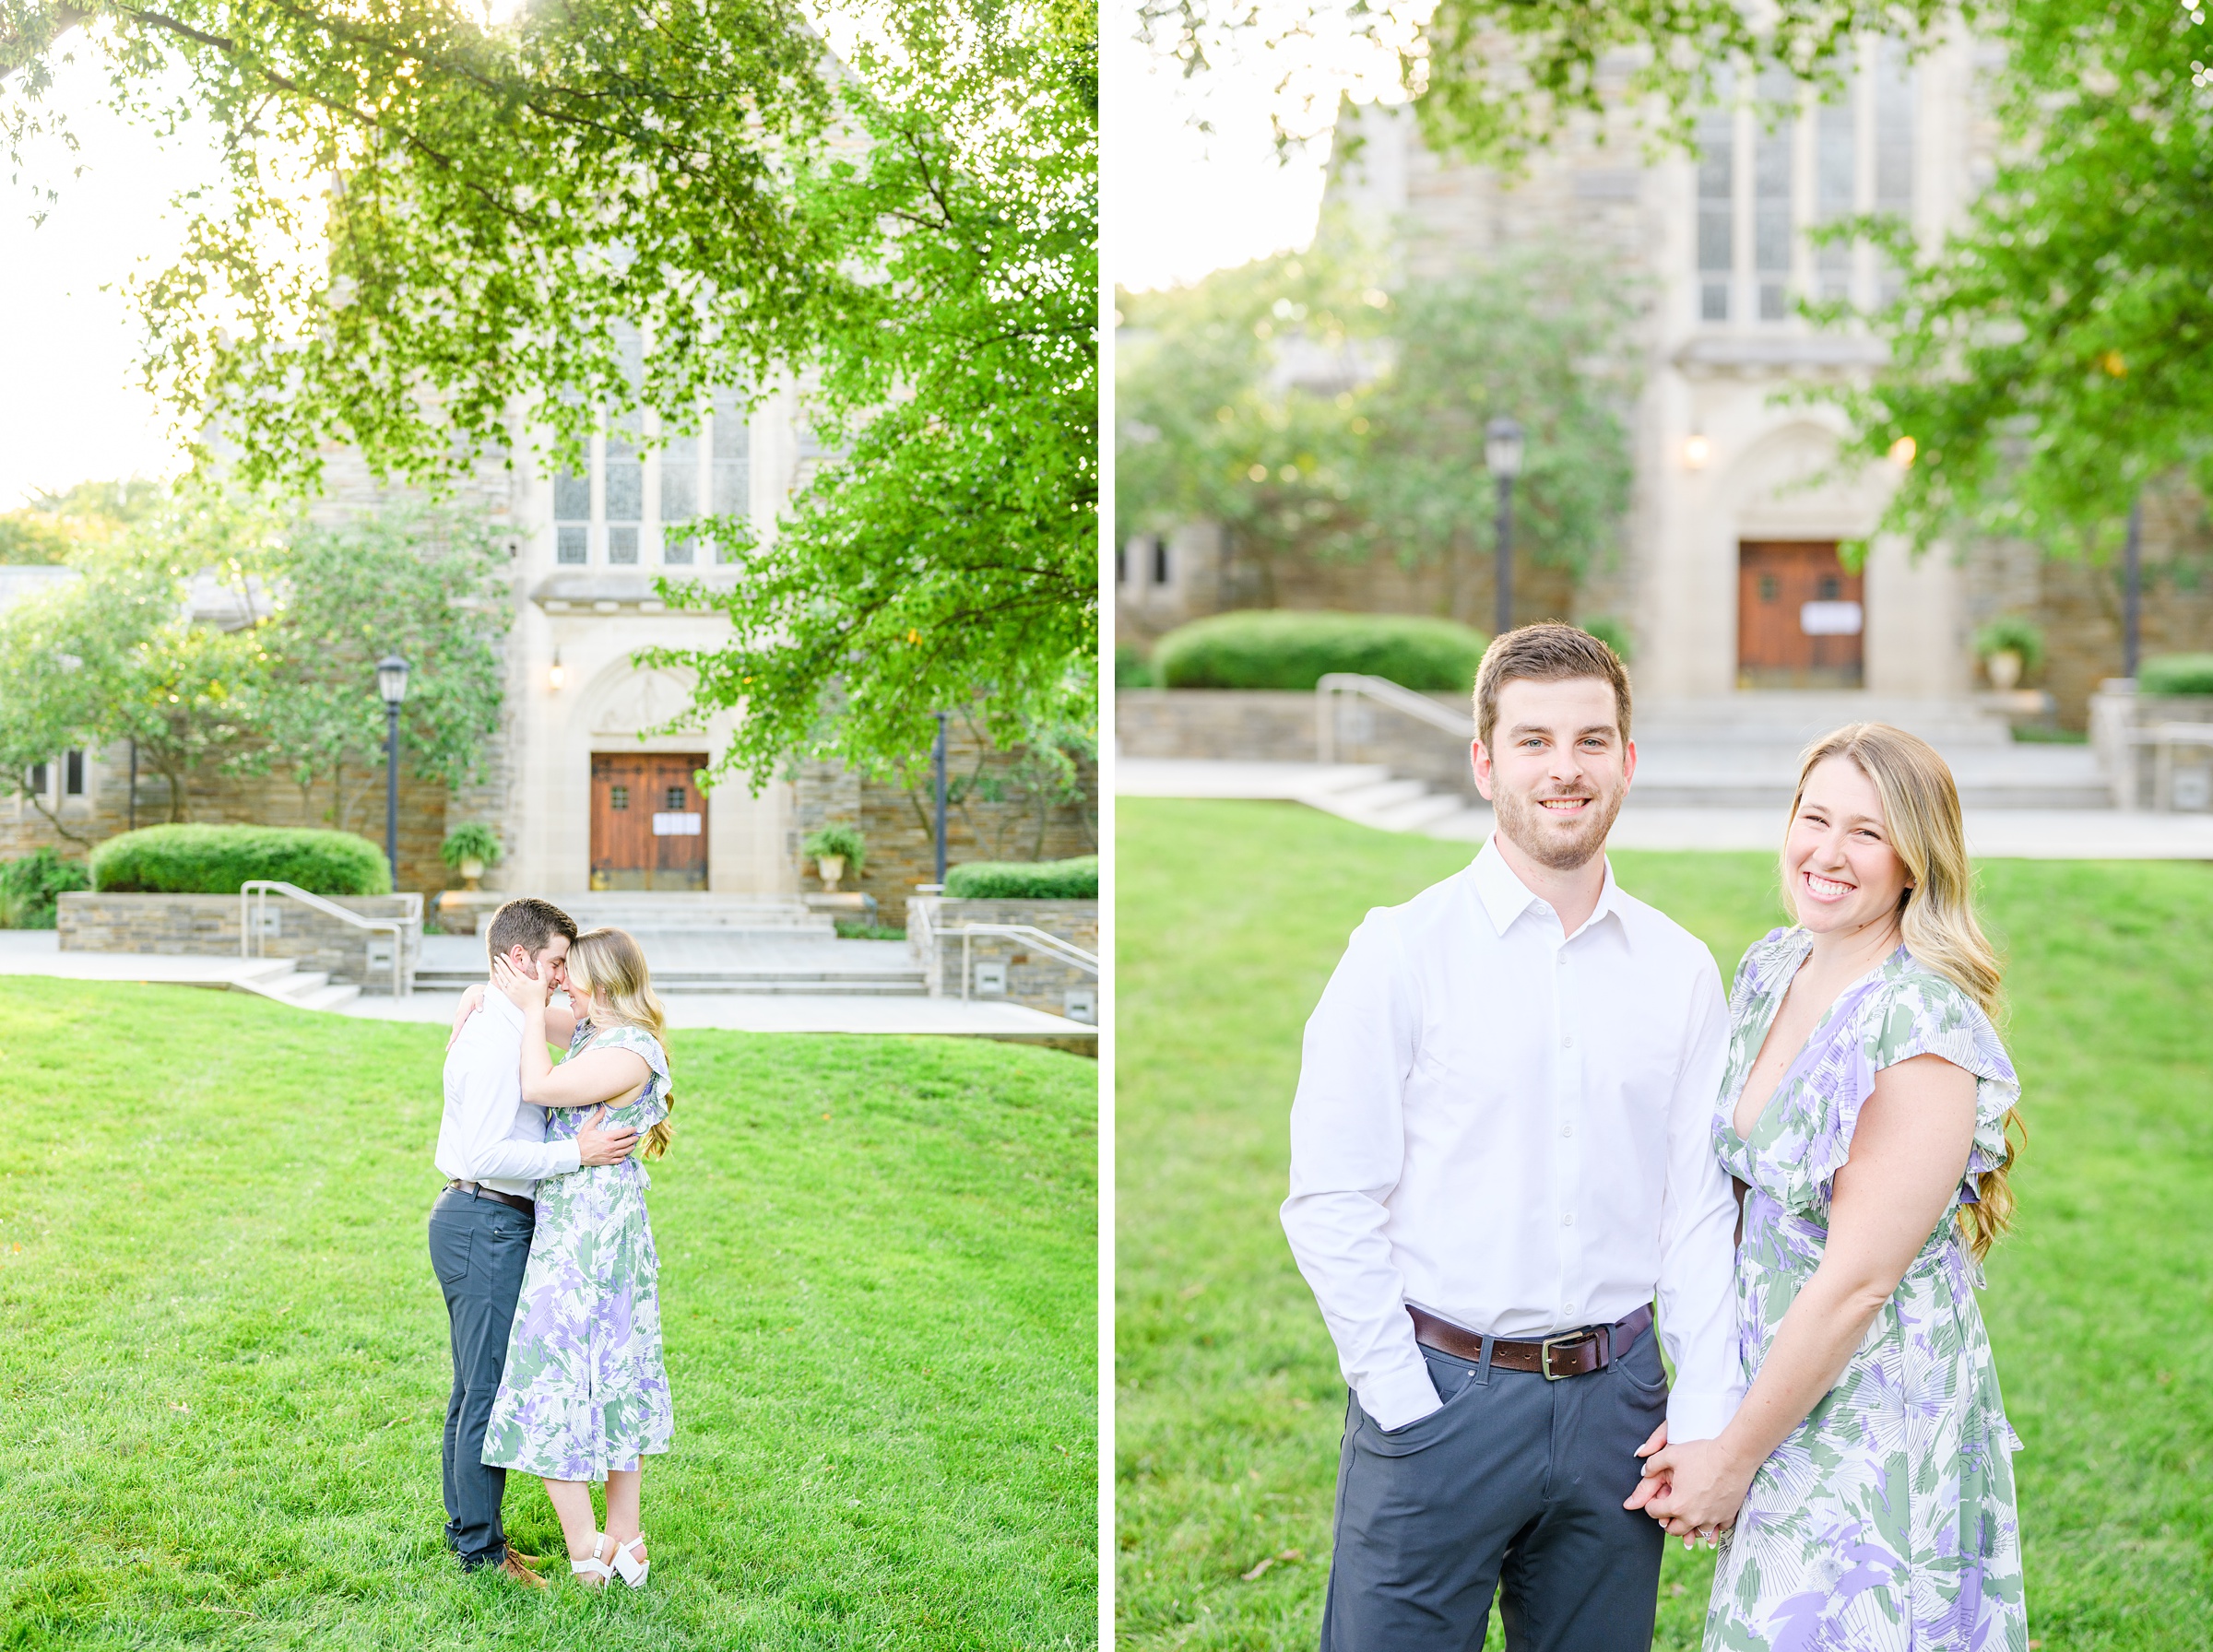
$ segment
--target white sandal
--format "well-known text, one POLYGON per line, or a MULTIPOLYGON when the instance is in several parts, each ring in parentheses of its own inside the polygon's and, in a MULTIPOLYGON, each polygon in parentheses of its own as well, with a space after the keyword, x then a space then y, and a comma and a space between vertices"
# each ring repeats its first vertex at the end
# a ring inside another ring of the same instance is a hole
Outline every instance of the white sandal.
POLYGON ((642 1588, 645 1584, 650 1566, 650 1559, 633 1557, 630 1551, 632 1546, 643 1544, 647 1540, 642 1531, 627 1542, 616 1545, 613 1555, 614 1566, 627 1584, 633 1589, 642 1588))
MULTIPOLYGON (((601 1548, 607 1542, 604 1534, 596 1533, 591 1557, 582 1560, 571 1560, 571 1573, 582 1580, 596 1577, 598 1581, 586 1583, 586 1587, 601 1588, 613 1578, 614 1573, 606 1561, 600 1558, 601 1548)), ((617 1559, 621 1560, 621 1552, 617 1550, 617 1559)))

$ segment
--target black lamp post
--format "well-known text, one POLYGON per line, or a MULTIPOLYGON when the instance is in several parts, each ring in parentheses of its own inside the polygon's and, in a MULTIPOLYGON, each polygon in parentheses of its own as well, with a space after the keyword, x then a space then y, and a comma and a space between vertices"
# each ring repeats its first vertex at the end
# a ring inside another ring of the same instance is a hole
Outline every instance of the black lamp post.
POLYGON ((2140 655, 2141 631, 2141 548, 2142 500, 2140 492, 2133 502, 2128 519, 2124 546, 2124 676, 2132 679, 2137 676, 2140 655))
POLYGON ((399 710, 405 698, 410 668, 408 660, 395 654, 380 661, 376 668, 376 685, 386 710, 387 730, 385 748, 387 769, 387 802, 386 840, 387 858, 395 891, 398 885, 396 856, 398 808, 398 777, 397 761, 399 710))
POLYGON ((933 766, 935 806, 935 879, 941 892, 947 871, 947 829, 946 732, 948 713, 941 711, 935 714, 937 731, 933 748, 933 766))
POLYGON ((1510 416, 1502 415, 1490 420, 1485 431, 1485 465, 1496 479, 1497 493, 1496 533, 1496 633, 1502 635, 1513 628, 1511 580, 1512 539, 1512 487, 1521 466, 1524 448, 1524 433, 1521 426, 1510 416))

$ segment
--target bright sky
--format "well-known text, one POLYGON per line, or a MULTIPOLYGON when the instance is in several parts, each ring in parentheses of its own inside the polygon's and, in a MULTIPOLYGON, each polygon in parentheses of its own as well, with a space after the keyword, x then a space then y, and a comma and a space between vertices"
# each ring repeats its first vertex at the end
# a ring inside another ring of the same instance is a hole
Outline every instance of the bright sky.
MULTIPOLYGON (((1120 286, 1142 289, 1189 283, 1215 269, 1308 244, 1316 230, 1329 148, 1327 131, 1279 161, 1271 112, 1284 107, 1294 129, 1326 128, 1340 88, 1360 100, 1396 100, 1384 53, 1348 35, 1342 18, 1315 11, 1307 32, 1278 52, 1238 41, 1212 41, 1210 67, 1188 80, 1166 51, 1139 41, 1131 0, 1110 0, 1106 7, 1102 256, 1109 277, 1120 286), (1201 114, 1212 131, 1201 130, 1193 114, 1201 114)), ((1378 5, 1372 14, 1376 27, 1407 40, 1427 6, 1417 2, 1409 8, 1378 5)), ((1286 6, 1261 3, 1263 13, 1306 11, 1296 0, 1286 6)))
POLYGON ((95 62, 58 66, 53 104, 65 111, 81 148, 74 158, 57 143, 41 143, 27 153, 20 182, 11 187, 0 173, 0 316, 6 316, 6 395, 0 395, 0 509, 11 509, 38 489, 64 489, 80 480, 173 475, 183 464, 162 407, 135 383, 141 331, 121 289, 144 259, 160 267, 175 254, 182 223, 166 206, 176 190, 217 176, 218 161, 204 146, 181 137, 165 146, 101 106, 107 81, 95 62), (37 228, 33 183, 55 187, 61 197, 37 228))

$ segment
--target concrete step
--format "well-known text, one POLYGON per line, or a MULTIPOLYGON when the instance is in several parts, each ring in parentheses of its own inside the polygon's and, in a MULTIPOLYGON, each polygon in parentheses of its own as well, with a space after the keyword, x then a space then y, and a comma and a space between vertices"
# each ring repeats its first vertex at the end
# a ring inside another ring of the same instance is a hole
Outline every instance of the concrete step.
POLYGON ((1878 695, 1859 691, 1746 691, 1722 696, 1641 701, 1635 708, 1633 731, 1641 748, 1649 740, 1778 746, 1795 750, 1819 735, 1846 723, 1866 721, 1889 722, 1937 746, 2002 747, 2010 744, 2010 731, 2004 718, 1968 699, 1929 699, 1878 695))
POLYGON ((1426 793, 1419 796, 1368 813, 1369 822, 1386 830, 1411 832, 1428 832, 1438 823, 1466 811, 1466 800, 1457 794, 1426 793))
POLYGON ((287 959, 258 961, 258 967, 247 967, 233 979, 236 986, 294 1007, 317 1011, 335 1011, 361 996, 360 985, 332 982, 328 972, 298 970, 287 959))
POLYGON ((615 926, 633 933, 752 933, 834 936, 834 916, 811 911, 797 897, 729 896, 708 894, 605 891, 561 897, 558 903, 582 928, 615 926))
MULTIPOLYGON (((927 996, 927 976, 921 964, 886 962, 881 959, 795 961, 787 957, 749 961, 740 951, 727 961, 691 961, 678 966, 655 968, 652 981, 657 994, 740 993, 927 996)), ((426 965, 415 974, 418 992, 458 992, 485 981, 482 966, 426 965)))

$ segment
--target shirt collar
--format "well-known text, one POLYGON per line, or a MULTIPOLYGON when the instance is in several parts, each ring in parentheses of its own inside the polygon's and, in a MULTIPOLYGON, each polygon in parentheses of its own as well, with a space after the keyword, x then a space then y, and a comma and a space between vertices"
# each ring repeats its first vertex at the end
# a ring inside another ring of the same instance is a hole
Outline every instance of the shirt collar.
MULTIPOLYGON (((1470 875, 1478 897, 1497 933, 1503 937, 1518 918, 1541 898, 1522 882, 1496 846, 1495 834, 1485 842, 1471 867, 1470 875)), ((1609 859, 1604 860, 1604 878, 1597 903, 1584 929, 1609 914, 1619 914, 1621 896, 1609 859)))
POLYGON ((497 987, 488 987, 484 1001, 484 1009, 498 1017, 505 1026, 519 1033, 526 1025, 523 1012, 497 987))

